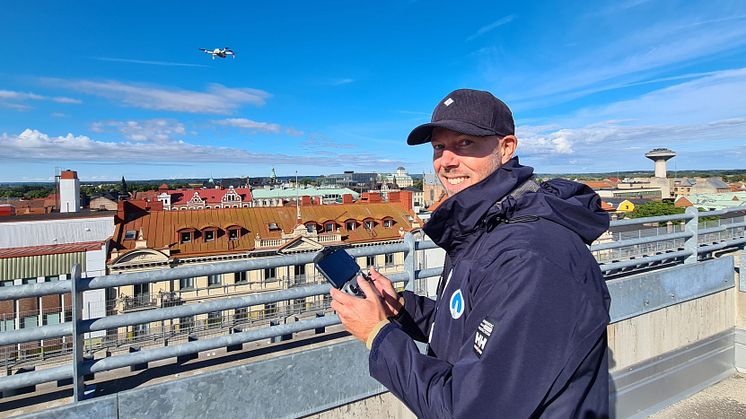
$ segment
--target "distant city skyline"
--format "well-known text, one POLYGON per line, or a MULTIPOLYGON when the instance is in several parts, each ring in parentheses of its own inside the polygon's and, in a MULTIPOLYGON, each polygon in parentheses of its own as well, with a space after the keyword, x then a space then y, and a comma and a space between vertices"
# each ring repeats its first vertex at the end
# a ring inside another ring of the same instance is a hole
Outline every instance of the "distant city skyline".
POLYGON ((56 168, 76 170, 82 181, 217 178, 268 176, 273 166, 279 176, 336 174, 345 170, 391 172, 403 165, 412 174, 432 172, 429 146, 407 147, 404 140, 412 127, 427 121, 436 102, 453 89, 466 87, 489 90, 507 102, 514 111, 519 139, 518 157, 541 173, 611 173, 615 171, 653 170, 644 154, 655 148, 670 148, 678 154, 668 165, 668 171, 746 168, 746 1, 641 0, 584 2, 505 4, 483 1, 447 2, 393 1, 362 3, 235 4, 216 0, 207 7, 175 7, 176 3, 98 3, 82 5, 10 0, 0 16, 2 66, 0 82, 0 182, 51 181, 56 168), (198 48, 231 47, 237 58, 213 59, 198 48))

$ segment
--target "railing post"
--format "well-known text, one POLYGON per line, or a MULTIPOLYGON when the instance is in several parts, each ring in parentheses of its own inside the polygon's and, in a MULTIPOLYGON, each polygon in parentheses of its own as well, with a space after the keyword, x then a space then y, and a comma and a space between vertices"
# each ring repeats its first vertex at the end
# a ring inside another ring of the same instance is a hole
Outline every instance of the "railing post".
POLYGON ((408 232, 404 237, 404 243, 408 246, 405 254, 404 265, 404 269, 407 274, 408 281, 405 285, 405 289, 414 292, 415 290, 415 280, 416 264, 415 241, 414 235, 408 232))
POLYGON ((82 370, 84 358, 84 335, 79 330, 82 319, 83 302, 82 293, 79 289, 79 282, 81 278, 81 266, 77 264, 72 266, 71 279, 71 292, 72 330, 73 350, 72 354, 73 370, 73 379, 74 403, 83 400, 85 387, 83 374, 82 370))
POLYGON ((684 242, 684 250, 691 252, 686 258, 684 262, 685 264, 696 263, 698 259, 698 250, 699 246, 698 237, 698 224, 699 220, 697 207, 691 206, 686 208, 685 213, 692 216, 693 218, 687 221, 685 227, 685 231, 693 235, 684 242))

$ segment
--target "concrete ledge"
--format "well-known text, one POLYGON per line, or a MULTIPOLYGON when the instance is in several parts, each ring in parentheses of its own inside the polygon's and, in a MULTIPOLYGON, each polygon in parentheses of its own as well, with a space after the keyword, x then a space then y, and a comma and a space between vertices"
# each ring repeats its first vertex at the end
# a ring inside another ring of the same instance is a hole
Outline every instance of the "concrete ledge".
POLYGON ((742 373, 746 373, 746 329, 735 329, 734 343, 735 345, 735 366, 738 371, 742 373))
POLYGON ((610 384, 610 398, 613 418, 643 418, 691 395, 711 385, 735 374, 734 361, 734 330, 731 329, 690 345, 629 367, 624 370, 612 374, 610 384))

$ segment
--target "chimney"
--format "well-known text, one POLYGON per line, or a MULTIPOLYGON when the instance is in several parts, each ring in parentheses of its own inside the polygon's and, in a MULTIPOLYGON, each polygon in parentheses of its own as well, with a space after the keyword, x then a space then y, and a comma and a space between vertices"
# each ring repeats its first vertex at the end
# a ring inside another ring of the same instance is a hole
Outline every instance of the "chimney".
POLYGON ((118 201, 117 204, 117 213, 115 223, 124 223, 126 214, 125 206, 127 203, 127 201, 118 201))
POLYGON ((75 171, 69 170, 63 170, 60 174, 59 187, 60 213, 72 213, 80 211, 80 184, 75 171))
POLYGON ((380 193, 378 192, 369 192, 368 197, 368 202, 371 203, 378 203, 382 202, 382 198, 380 193))
POLYGON ((353 203, 353 198, 352 194, 343 194, 342 197, 342 203, 345 204, 349 204, 353 203))
POLYGON ((413 191, 402 191, 398 192, 398 202, 400 203, 401 207, 408 211, 413 211, 413 191))

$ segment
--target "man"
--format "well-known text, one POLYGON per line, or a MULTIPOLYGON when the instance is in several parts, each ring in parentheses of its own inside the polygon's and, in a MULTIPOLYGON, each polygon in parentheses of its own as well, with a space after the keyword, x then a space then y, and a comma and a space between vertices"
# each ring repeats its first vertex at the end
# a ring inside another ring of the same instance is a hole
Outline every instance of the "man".
POLYGON ((349 332, 369 345, 369 372, 420 417, 436 418, 521 417, 594 418, 608 416, 608 379, 606 331, 609 295, 597 263, 586 246, 607 230, 609 221, 597 195, 587 186, 559 179, 539 184, 533 180, 533 168, 520 165, 514 154, 517 144, 512 113, 504 103, 487 92, 463 89, 450 93, 435 108, 431 122, 415 128, 408 137, 408 145, 432 143, 433 166, 448 195, 424 227, 426 234, 448 253, 436 301, 407 292, 397 296, 389 280, 371 269, 372 282, 358 281, 367 298, 357 298, 332 289, 332 306, 349 332), (427 355, 419 353, 415 340, 429 343, 427 355))

